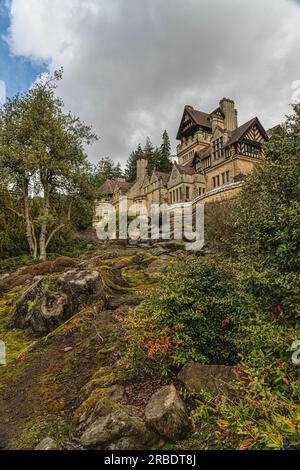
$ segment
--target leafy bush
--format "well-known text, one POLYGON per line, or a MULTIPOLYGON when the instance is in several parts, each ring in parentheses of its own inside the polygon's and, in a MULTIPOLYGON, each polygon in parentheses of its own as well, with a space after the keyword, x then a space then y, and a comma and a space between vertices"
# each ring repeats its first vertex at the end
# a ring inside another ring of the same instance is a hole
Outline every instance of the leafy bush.
POLYGON ((208 400, 201 400, 194 414, 195 422, 204 421, 210 425, 210 431, 218 435, 218 446, 222 448, 227 445, 245 449, 293 449, 300 446, 300 371, 291 363, 291 344, 300 337, 300 310, 299 303, 300 293, 299 264, 300 242, 300 107, 296 106, 294 115, 288 119, 286 125, 265 148, 265 161, 248 179, 245 187, 237 202, 236 223, 237 231, 237 249, 245 267, 237 276, 238 289, 240 300, 237 312, 233 319, 236 326, 233 342, 241 357, 238 373, 238 378, 235 384, 238 393, 236 399, 232 401, 225 397, 218 401, 208 400))
POLYGON ((236 228, 237 223, 236 216, 236 200, 225 200, 220 202, 209 203, 205 205, 205 239, 206 247, 214 252, 216 252, 230 258, 236 258, 237 253, 234 246, 236 243, 236 235, 237 237, 236 228))
MULTIPOLYGON (((202 259, 188 258, 185 262, 179 263, 163 276, 160 285, 138 309, 130 315, 125 324, 127 334, 129 359, 148 368, 160 366, 164 372, 175 371, 179 365, 192 361, 232 364, 237 362, 235 387, 237 392, 235 398, 201 396, 196 399, 193 418, 198 427, 198 444, 200 448, 293 449, 300 445, 300 372, 291 362, 291 347, 294 341, 300 338, 300 280, 299 276, 300 232, 300 104, 284 127, 265 147, 265 160, 247 180, 243 191, 234 203, 214 205, 207 208, 207 238, 216 255, 202 259), (214 222, 214 209, 218 224, 214 222)), ((188 446, 196 445, 188 442, 188 446)))
POLYGON ((235 289, 234 272, 235 268, 232 264, 212 258, 190 258, 188 263, 184 262, 175 263, 162 278, 160 285, 154 292, 150 293, 145 302, 124 319, 124 327, 126 331, 126 337, 129 344, 128 358, 136 364, 154 368, 159 364, 164 372, 169 371, 171 367, 177 367, 186 363, 194 361, 220 363, 228 362, 232 364, 236 359, 236 352, 229 337, 231 325, 230 318, 235 307, 235 289))

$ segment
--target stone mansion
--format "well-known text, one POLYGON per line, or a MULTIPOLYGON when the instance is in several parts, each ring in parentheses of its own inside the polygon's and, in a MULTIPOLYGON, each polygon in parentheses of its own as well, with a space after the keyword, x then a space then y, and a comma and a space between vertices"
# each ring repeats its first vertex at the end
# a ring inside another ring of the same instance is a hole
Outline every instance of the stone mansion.
POLYGON ((137 165, 137 180, 133 183, 127 183, 125 179, 107 180, 99 190, 100 197, 96 204, 95 222, 107 212, 108 203, 117 207, 121 196, 127 196, 129 205, 145 205, 148 209, 152 203, 167 204, 171 205, 185 202, 200 201, 204 203, 217 201, 235 196, 242 186, 245 176, 251 172, 262 156, 262 146, 270 137, 256 116, 239 127, 238 123, 238 113, 232 100, 223 97, 216 109, 210 113, 199 111, 188 105, 184 109, 177 136, 179 143, 177 147, 177 159, 170 174, 156 171, 148 175, 146 160, 138 160, 137 165))

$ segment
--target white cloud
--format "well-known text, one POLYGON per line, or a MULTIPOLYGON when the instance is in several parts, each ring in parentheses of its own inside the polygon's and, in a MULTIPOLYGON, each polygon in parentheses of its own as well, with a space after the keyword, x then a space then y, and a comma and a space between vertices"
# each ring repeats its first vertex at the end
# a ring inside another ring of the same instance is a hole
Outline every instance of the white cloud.
POLYGON ((162 130, 168 129, 175 148, 175 137, 184 104, 191 104, 209 112, 223 96, 234 97, 239 110, 241 123, 257 114, 267 128, 274 125, 288 112, 293 92, 290 85, 300 78, 299 56, 300 36, 300 7, 290 0, 253 0, 249 2, 234 0, 18 0, 12 0, 11 13, 10 45, 13 52, 37 60, 47 60, 51 71, 64 65, 66 75, 58 90, 68 108, 92 125, 102 139, 89 151, 92 159, 105 155, 124 161, 134 147, 149 134, 155 143, 159 143, 162 130))

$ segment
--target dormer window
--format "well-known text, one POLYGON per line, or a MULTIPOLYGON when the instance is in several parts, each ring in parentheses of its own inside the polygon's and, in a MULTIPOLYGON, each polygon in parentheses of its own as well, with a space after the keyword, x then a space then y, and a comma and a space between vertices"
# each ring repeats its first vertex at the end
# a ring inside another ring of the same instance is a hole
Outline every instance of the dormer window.
POLYGON ((221 137, 213 141, 213 157, 214 161, 222 157, 223 151, 223 137, 221 137))

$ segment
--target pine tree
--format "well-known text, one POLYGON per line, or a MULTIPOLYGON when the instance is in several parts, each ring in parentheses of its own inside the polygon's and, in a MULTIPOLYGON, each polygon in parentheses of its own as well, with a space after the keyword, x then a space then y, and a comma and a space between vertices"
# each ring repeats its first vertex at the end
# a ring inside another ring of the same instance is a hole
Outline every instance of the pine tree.
POLYGON ((171 150, 171 146, 169 137, 167 131, 165 130, 162 137, 163 142, 160 148, 160 157, 158 167, 157 169, 162 172, 164 172, 168 173, 171 171, 172 167, 171 150))
POLYGON ((125 172, 125 176, 127 181, 129 182, 133 182, 136 180, 137 174, 137 161, 140 159, 144 158, 144 154, 142 149, 141 144, 139 144, 136 150, 132 152, 127 162, 125 172))
POLYGON ((149 177, 155 168, 156 170, 159 163, 160 156, 159 153, 159 149, 154 147, 149 137, 147 137, 146 143, 143 152, 144 157, 148 162, 148 171, 149 177))
POLYGON ((114 169, 114 178, 122 178, 123 176, 123 172, 120 162, 118 162, 114 169))
POLYGON ((109 157, 103 157, 99 162, 94 168, 93 175, 93 184, 96 189, 100 187, 107 179, 114 179, 122 176, 123 174, 122 169, 120 163, 114 164, 113 160, 109 157))

